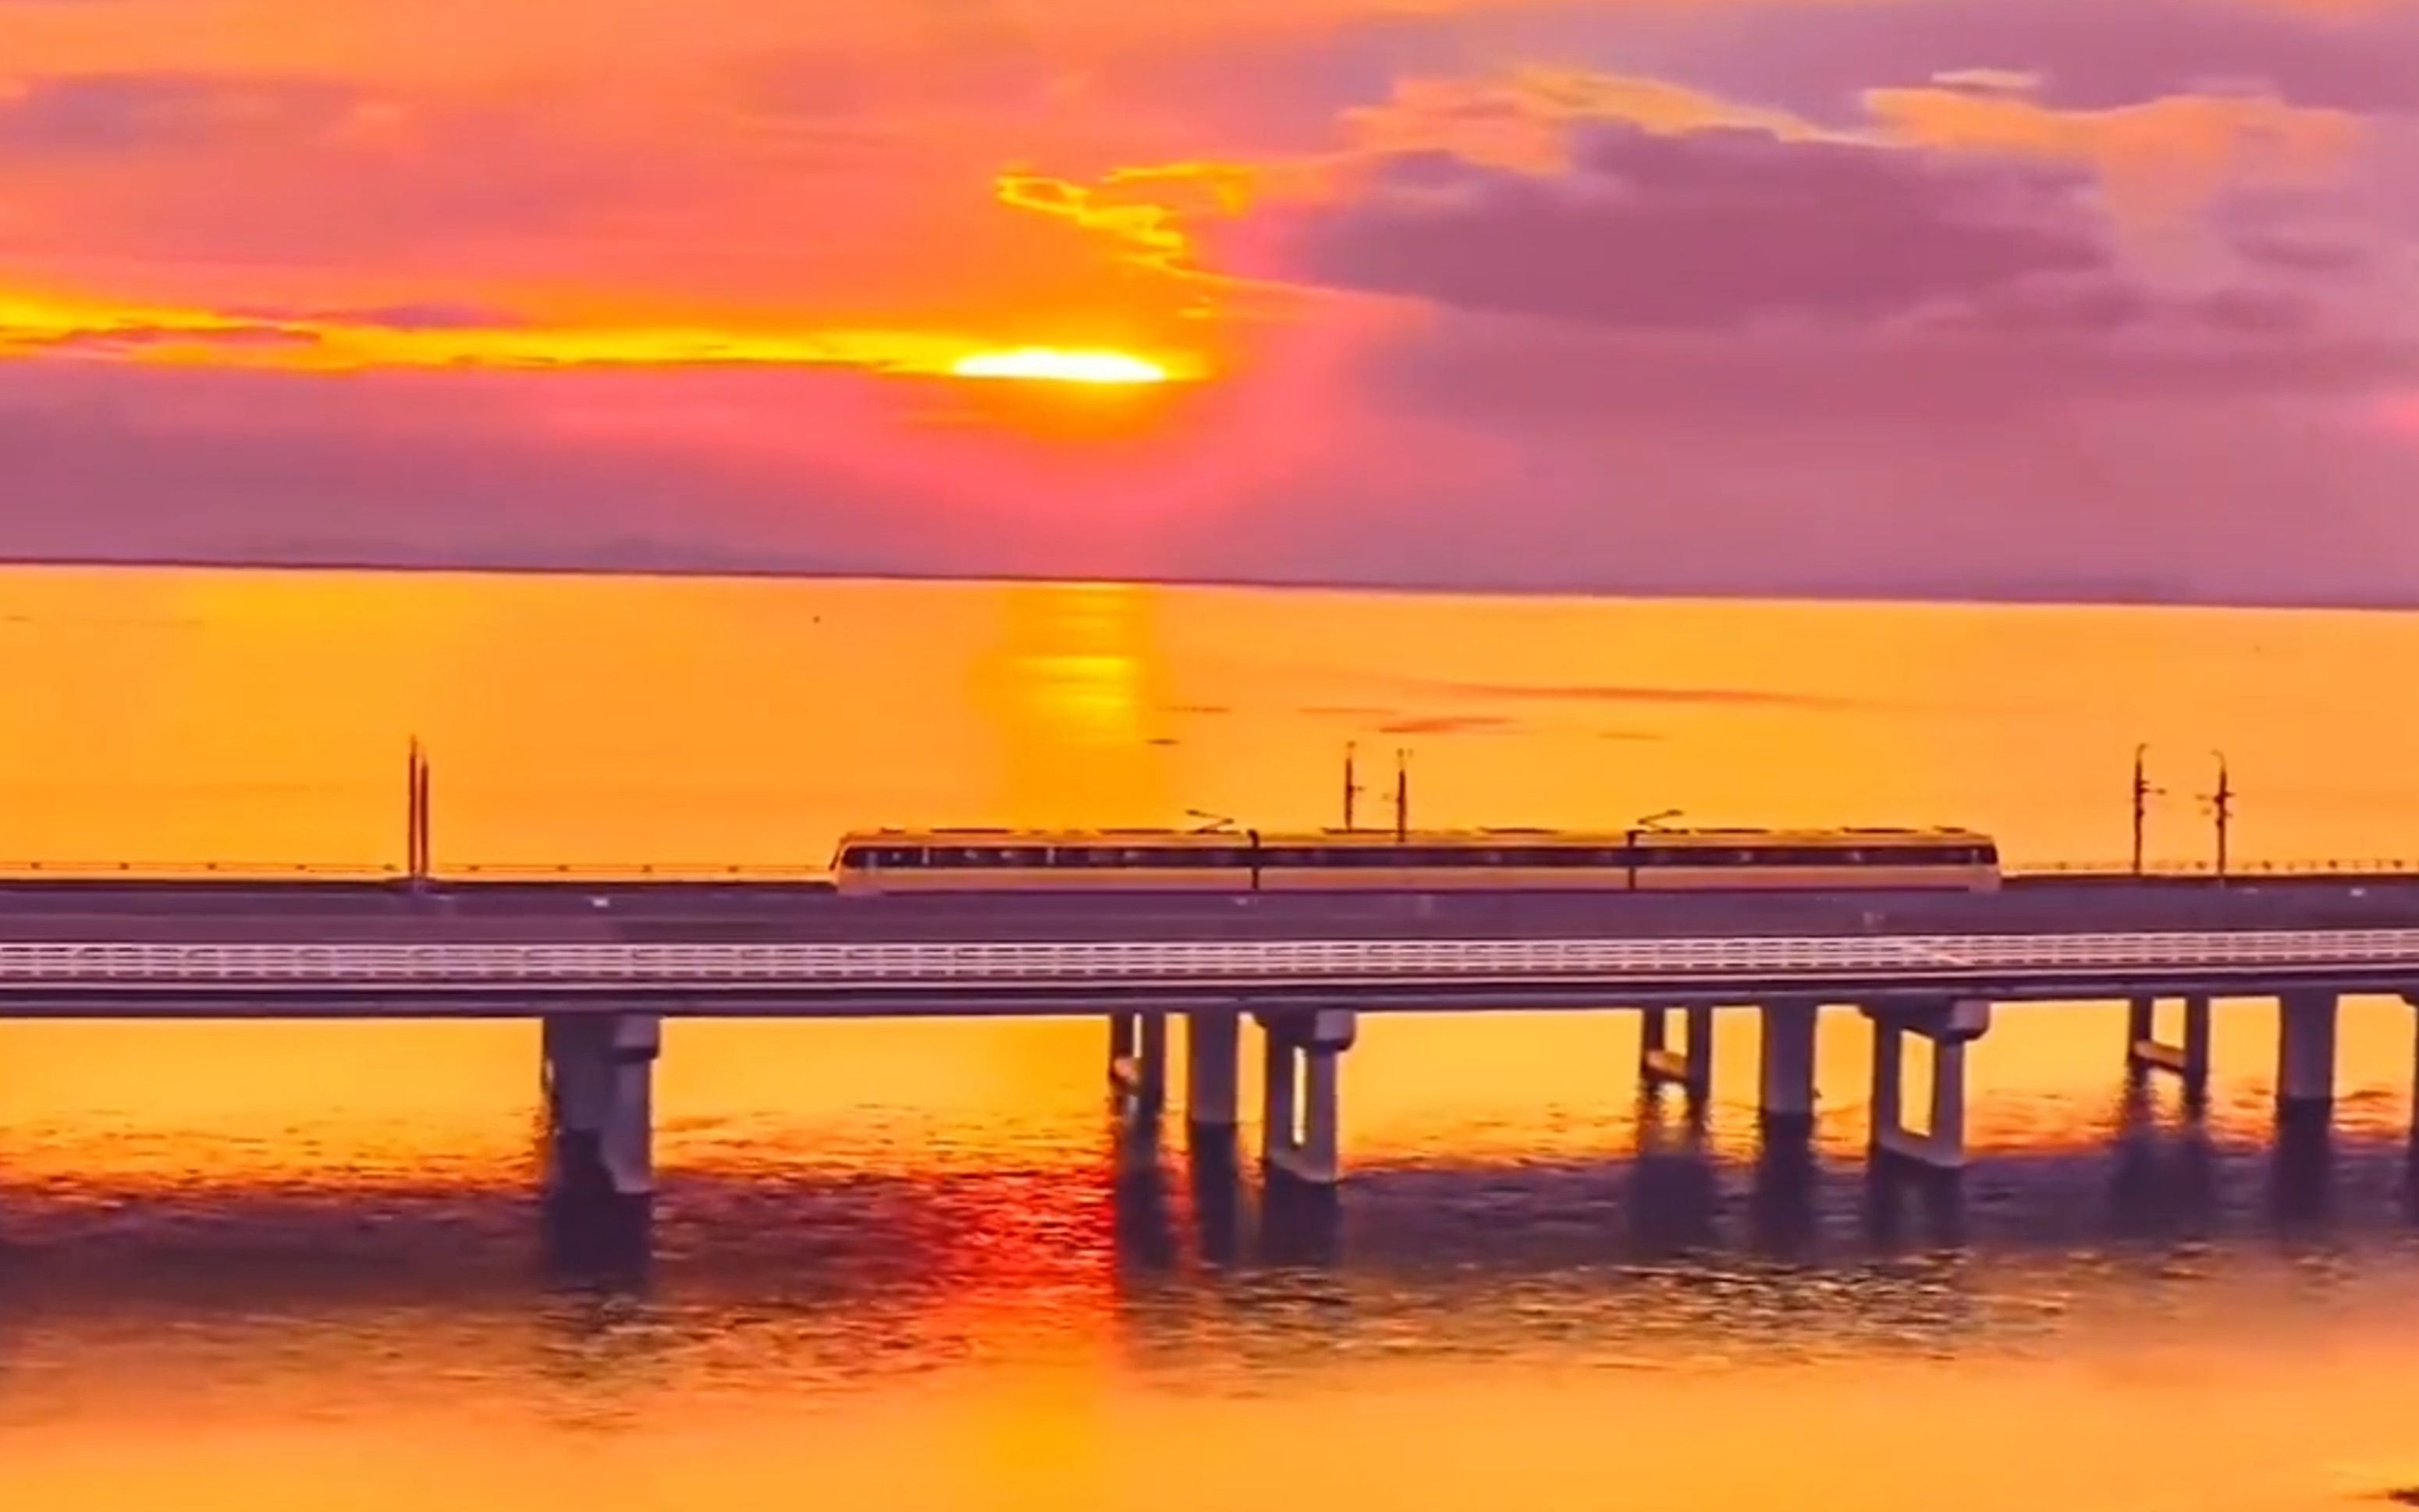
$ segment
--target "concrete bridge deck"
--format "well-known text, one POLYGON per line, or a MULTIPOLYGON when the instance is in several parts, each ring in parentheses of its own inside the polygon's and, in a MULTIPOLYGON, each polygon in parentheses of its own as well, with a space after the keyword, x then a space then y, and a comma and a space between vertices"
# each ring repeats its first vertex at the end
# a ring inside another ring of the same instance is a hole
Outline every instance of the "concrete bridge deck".
POLYGON ((844 898, 809 881, 599 878, 495 881, 22 879, 0 883, 0 1016, 516 1016, 540 1018, 547 1107, 566 1172, 624 1196, 652 1189, 650 1088, 667 1015, 1092 1014, 1109 1020, 1109 1078, 1126 1117, 1155 1120, 1168 1099, 1169 1018, 1185 1021, 1187 1119, 1209 1136, 1237 1125, 1243 1019, 1262 1026, 1264 1155, 1271 1171, 1322 1185, 1340 1177, 1338 1069, 1365 1011, 1555 1008, 1643 1012, 1638 1082, 1703 1103, 1716 1008, 1746 1008, 1763 1018, 1762 1105, 1768 1120, 1801 1124, 1815 1109, 1813 1042, 1824 1006, 1861 1011, 1875 1026, 1870 1097, 1875 1153, 1948 1170, 1963 1165, 1963 1056, 2002 1001, 2107 998, 2126 1004, 2123 1063, 2129 1075, 2174 1074, 2196 1099, 2208 1084, 2210 1000, 2218 995, 2277 998, 2279 1109, 2322 1117, 2334 1095, 2334 1025, 2340 994, 2419 992, 2419 875, 2385 872, 2248 879, 2019 877, 1998 893, 994 896, 844 898), (1909 1041, 1931 1047, 1929 1114, 1911 1126, 1901 1118, 1909 1041), (2180 999, 2180 1038, 2155 1033, 2160 1000, 2180 999))
POLYGON ((996 895, 842 897, 815 881, 653 880, 629 876, 531 880, 439 880, 415 887, 400 881, 233 877, 158 879, 0 877, 0 940, 191 941, 1076 941, 1324 938, 1480 938, 2375 928, 2419 925, 2419 873, 2272 875, 2219 883, 2205 877, 2017 876, 1999 893, 1887 892, 1805 893, 996 895))

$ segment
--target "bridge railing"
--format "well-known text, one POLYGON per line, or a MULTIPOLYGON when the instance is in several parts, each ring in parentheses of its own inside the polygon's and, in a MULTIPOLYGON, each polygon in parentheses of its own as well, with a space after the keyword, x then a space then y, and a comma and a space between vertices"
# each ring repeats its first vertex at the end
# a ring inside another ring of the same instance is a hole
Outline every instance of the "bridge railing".
MULTIPOLYGON (((183 881, 399 882, 409 879, 406 869, 387 863, 341 861, 22 859, 0 858, 0 881, 77 880, 183 881)), ((828 868, 809 862, 472 862, 440 868, 429 879, 438 882, 770 882, 812 880, 828 876, 828 868)), ((2138 874, 2152 879, 2216 878, 2216 868, 2207 860, 2158 860, 2136 869, 2127 860, 2047 860, 2006 862, 2004 870, 2011 877, 2120 878, 2138 874)), ((2419 859, 2405 857, 2263 859, 2229 862, 2226 878, 2358 876, 2419 876, 2419 859)))
MULTIPOLYGON (((2210 860, 2165 860, 2146 863, 2138 870, 2128 860, 2046 860, 2005 863, 2004 872, 2014 876, 2125 877, 2136 874, 2151 878, 2214 878, 2220 873, 2210 860)), ((2224 873, 2226 877, 2355 875, 2419 875, 2419 860, 2404 857, 2279 859, 2229 861, 2224 873)))
MULTIPOLYGON (((0 860, 0 880, 91 880, 165 881, 252 880, 268 881, 392 882, 408 881, 409 873, 401 867, 377 863, 251 860, 151 861, 68 859, 0 860)), ((552 881, 576 882, 667 881, 773 881, 818 879, 829 873, 825 867, 798 863, 655 862, 616 863, 468 863, 445 868, 431 875, 432 881, 552 881)))
POLYGON ((0 943, 0 995, 16 987, 129 984, 275 987, 589 985, 877 987, 942 983, 969 988, 1115 982, 1166 985, 1264 983, 1597 982, 1649 977, 1772 978, 1852 974, 1872 979, 2055 976, 2078 969, 2240 970, 2305 965, 2419 972, 2419 929, 1986 935, 1117 942, 668 944, 613 943, 516 944, 0 943))

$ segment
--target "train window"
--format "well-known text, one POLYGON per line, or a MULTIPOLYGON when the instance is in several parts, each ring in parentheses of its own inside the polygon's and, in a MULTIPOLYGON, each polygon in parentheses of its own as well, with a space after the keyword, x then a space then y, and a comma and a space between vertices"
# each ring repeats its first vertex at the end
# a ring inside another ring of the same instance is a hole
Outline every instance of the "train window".
POLYGON ((919 847, 883 847, 871 851, 872 865, 886 869, 914 868, 925 865, 925 855, 919 847))
POLYGON ((1048 851, 1041 847, 1008 847, 996 852, 1000 865, 1021 868, 1044 867, 1048 862, 1048 851))
POLYGON ((1261 850, 1261 863, 1264 867, 1280 868, 1314 867, 1325 864, 1321 853, 1308 848, 1297 847, 1271 847, 1261 850))
POLYGON ((860 870, 871 863, 872 853, 870 848, 862 846, 852 846, 844 849, 838 863, 842 870, 860 870))
POLYGON ((1887 858, 1901 864, 1915 865, 1950 865, 1965 863, 1970 857, 1970 849, 1966 847, 1939 845, 1917 845, 1891 849, 1887 858))

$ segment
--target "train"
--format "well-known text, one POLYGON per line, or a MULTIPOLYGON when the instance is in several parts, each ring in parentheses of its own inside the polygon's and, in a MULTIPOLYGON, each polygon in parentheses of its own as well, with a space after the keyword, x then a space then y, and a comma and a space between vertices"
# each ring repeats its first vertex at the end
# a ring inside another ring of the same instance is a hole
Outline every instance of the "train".
POLYGON ((867 830, 844 835, 831 863, 834 887, 842 895, 947 893, 1162 892, 1601 892, 1763 890, 1996 890, 2000 881, 1997 847, 1988 835, 1961 828, 1677 829, 1601 833, 1509 828, 1443 831, 1326 830, 1293 832, 1148 829, 1042 830, 950 828, 867 830))

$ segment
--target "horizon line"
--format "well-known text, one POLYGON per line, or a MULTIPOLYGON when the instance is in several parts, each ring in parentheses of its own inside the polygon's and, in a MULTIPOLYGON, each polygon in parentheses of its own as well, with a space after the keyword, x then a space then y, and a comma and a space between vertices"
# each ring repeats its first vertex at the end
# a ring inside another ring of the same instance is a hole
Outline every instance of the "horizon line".
POLYGON ((1413 579, 1394 581, 1306 576, 1138 575, 1126 577, 1069 573, 786 565, 653 565, 516 562, 492 557, 437 562, 336 554, 265 559, 208 554, 85 554, 40 556, 0 552, 0 569, 316 573, 520 578, 641 579, 710 581, 1007 585, 1093 585, 1314 594, 1631 601, 2010 608, 2231 609, 2252 611, 2405 613, 2419 609, 2419 591, 2400 599, 2368 595, 2226 595, 2149 589, 2095 595, 2088 588, 1937 592, 1903 588, 1760 590, 1750 588, 1593 587, 1413 579))

